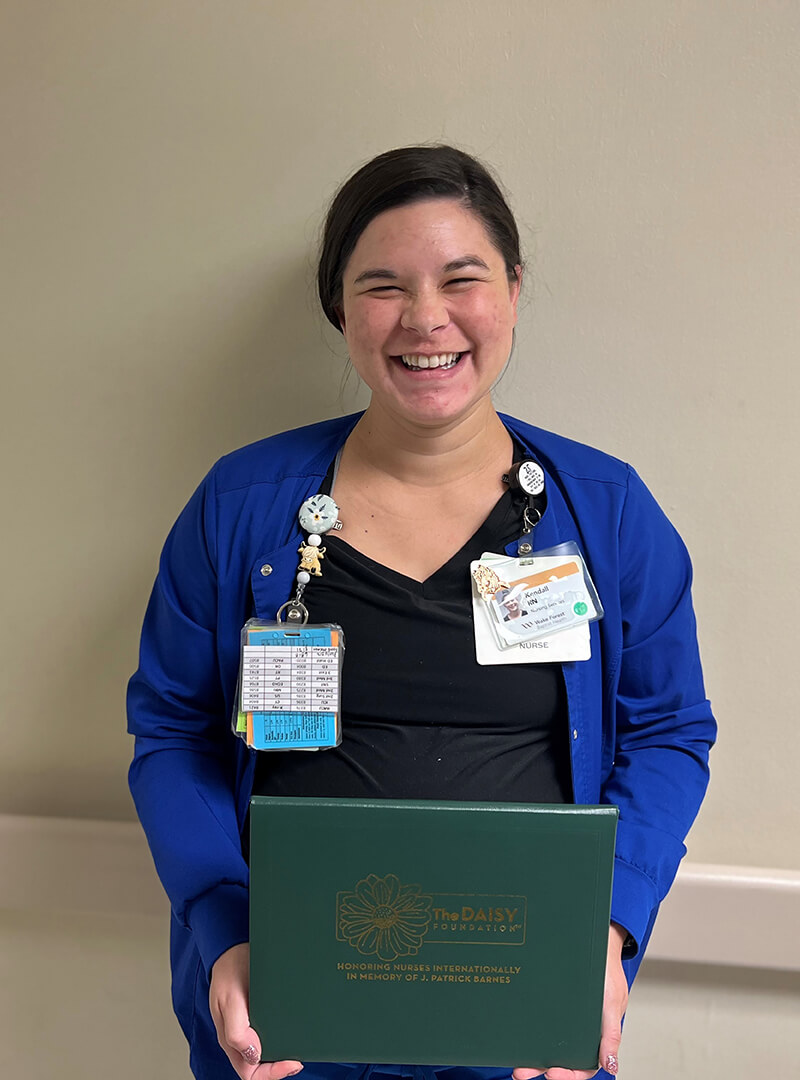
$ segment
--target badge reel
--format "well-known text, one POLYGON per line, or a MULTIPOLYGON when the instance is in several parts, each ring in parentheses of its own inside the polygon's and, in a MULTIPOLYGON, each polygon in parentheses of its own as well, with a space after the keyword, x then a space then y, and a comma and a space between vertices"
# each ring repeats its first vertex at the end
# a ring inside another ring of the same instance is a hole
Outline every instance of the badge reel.
POLYGON ((255 618, 248 620, 241 632, 240 668, 234 719, 234 732, 252 748, 258 750, 316 750, 338 746, 341 741, 341 676, 344 653, 344 634, 337 624, 308 624, 309 613, 302 599, 312 577, 321 577, 326 548, 321 541, 325 533, 338 527, 338 508, 331 496, 318 494, 303 502, 298 515, 300 526, 308 535, 297 550, 300 556, 294 596, 280 607, 273 622, 255 618))
POLYGON ((526 459, 522 461, 514 463, 508 473, 503 476, 503 480, 512 490, 521 489, 527 497, 523 513, 523 531, 518 544, 519 563, 524 564, 529 562, 533 550, 532 535, 535 527, 541 519, 547 504, 545 489, 545 474, 540 465, 532 459, 526 459))
POLYGON ((515 464, 503 479, 512 488, 520 489, 527 495, 517 558, 487 553, 471 564, 477 659, 480 664, 570 661, 588 659, 591 653, 588 622, 602 617, 602 607, 577 545, 573 542, 533 553, 533 530, 546 510, 545 475, 536 461, 526 460, 515 464))

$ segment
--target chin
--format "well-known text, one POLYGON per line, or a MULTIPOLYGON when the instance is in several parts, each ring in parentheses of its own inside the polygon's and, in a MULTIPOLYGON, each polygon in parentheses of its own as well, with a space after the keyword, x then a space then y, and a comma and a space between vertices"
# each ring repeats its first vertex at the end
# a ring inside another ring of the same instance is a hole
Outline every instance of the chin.
POLYGON ((467 419, 483 409, 491 408, 491 399, 488 392, 477 399, 443 402, 439 405, 432 405, 426 408, 422 407, 414 408, 405 407, 398 410, 409 420, 422 427, 432 428, 452 426, 467 419))

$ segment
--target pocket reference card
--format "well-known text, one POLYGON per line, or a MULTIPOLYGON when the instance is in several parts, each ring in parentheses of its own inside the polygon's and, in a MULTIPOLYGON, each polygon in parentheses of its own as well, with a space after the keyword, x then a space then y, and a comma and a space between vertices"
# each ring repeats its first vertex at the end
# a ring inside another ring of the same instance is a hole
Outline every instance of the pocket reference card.
POLYGON ((268 625, 252 620, 243 628, 240 679, 240 707, 235 728, 252 748, 263 750, 321 749, 338 745, 341 740, 340 705, 340 679, 344 644, 341 628, 333 625, 305 626, 289 630, 285 624, 268 625))

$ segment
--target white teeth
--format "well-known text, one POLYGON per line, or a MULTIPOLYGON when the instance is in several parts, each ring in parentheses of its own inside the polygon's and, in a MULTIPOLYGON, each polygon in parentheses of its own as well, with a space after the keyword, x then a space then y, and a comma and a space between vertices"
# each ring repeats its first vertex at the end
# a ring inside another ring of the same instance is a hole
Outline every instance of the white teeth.
POLYGON ((408 367, 414 369, 440 368, 448 368, 453 366, 458 360, 461 354, 456 352, 431 356, 427 356, 412 354, 402 354, 402 362, 408 367))

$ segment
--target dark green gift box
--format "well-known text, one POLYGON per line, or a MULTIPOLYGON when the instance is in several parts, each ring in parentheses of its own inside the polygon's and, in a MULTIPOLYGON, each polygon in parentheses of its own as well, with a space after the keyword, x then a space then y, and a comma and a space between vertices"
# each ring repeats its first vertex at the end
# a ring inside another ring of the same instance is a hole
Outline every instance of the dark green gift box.
POLYGON ((256 797, 251 801, 251 1021, 262 1041, 262 1059, 397 1064, 597 1067, 617 810, 613 807, 256 797))

